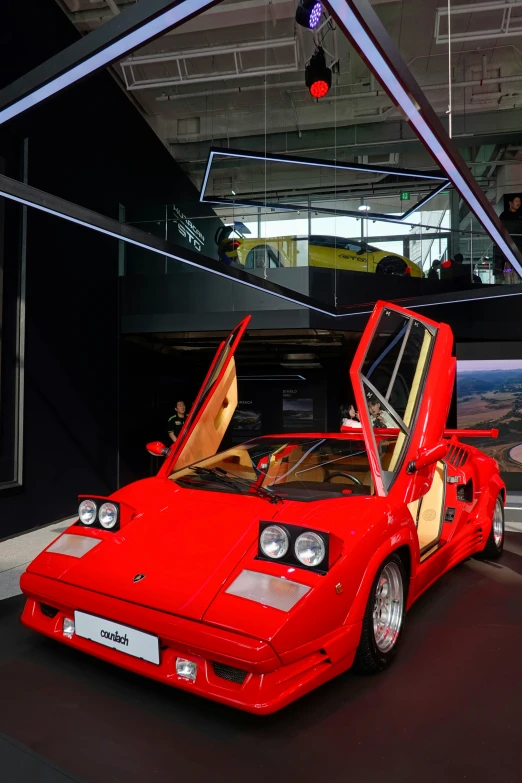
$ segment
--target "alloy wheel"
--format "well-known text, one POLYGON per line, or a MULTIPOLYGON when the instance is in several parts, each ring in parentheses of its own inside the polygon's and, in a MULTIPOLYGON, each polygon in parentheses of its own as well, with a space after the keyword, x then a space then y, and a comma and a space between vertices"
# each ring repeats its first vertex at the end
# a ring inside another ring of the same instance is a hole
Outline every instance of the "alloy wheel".
POLYGON ((378 581, 375 594, 375 603, 373 613, 373 626, 375 642, 380 652, 387 653, 395 646, 401 629, 404 609, 404 593, 402 576, 398 565, 391 561, 383 568, 378 581))
POLYGON ((495 545, 500 549, 503 541, 504 535, 503 512, 502 506, 500 498, 497 498, 493 518, 493 534, 495 545))

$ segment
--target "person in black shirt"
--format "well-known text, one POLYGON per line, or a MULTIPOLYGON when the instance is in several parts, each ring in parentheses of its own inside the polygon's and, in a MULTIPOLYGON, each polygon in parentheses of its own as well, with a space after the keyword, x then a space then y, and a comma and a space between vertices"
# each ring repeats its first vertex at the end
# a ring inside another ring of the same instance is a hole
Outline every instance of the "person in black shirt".
POLYGON ((429 279, 440 280, 440 274, 441 264, 440 260, 434 260, 427 274, 427 278, 429 279))
POLYGON ((500 215, 500 219, 510 233, 521 233, 516 229, 521 226, 521 216, 520 211, 522 203, 521 197, 517 196, 509 201, 509 206, 508 210, 504 210, 500 215), (506 225, 511 224, 513 225, 506 225))
MULTIPOLYGON (((522 251, 522 218, 521 209, 522 201, 519 196, 516 196, 508 202, 509 208, 501 213, 499 217, 504 227, 512 236, 514 242, 518 249, 522 251)), ((495 283, 511 283, 518 282, 518 277, 512 268, 510 264, 505 261, 504 257, 499 248, 495 246, 494 260, 495 270, 495 283)))
POLYGON ((177 401, 175 408, 175 414, 168 419, 168 432, 169 436, 174 443, 176 441, 185 422, 186 416, 185 417, 186 407, 184 401, 177 401))

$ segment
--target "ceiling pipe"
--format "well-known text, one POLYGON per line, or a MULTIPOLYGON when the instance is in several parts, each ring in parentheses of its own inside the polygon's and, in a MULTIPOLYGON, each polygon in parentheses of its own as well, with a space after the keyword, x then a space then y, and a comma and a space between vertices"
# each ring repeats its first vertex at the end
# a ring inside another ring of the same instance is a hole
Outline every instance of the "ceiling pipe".
MULTIPOLYGON (((227 88, 211 91, 198 92, 183 94, 162 95, 156 97, 156 101, 161 102, 208 97, 217 95, 236 94, 265 89, 265 84, 259 85, 248 85, 243 87, 227 88)), ((452 83, 454 89, 495 84, 522 82, 522 74, 503 77, 494 77, 483 79, 475 79, 452 83)), ((373 97, 387 97, 386 92, 381 89, 336 96, 330 95, 322 102, 349 100, 373 97)), ((269 86, 284 89, 297 88, 297 91, 308 92, 307 87, 301 81, 269 85, 269 86)), ((426 85, 422 87, 423 91, 447 90, 447 83, 440 84, 426 85)), ((356 85, 344 85, 344 87, 354 86, 356 85)))
POLYGON ((76 10, 70 10, 67 14, 71 22, 76 25, 94 22, 104 22, 112 18, 123 11, 127 8, 136 4, 135 0, 128 2, 115 2, 115 0, 104 0, 107 6, 98 9, 76 10), (115 5, 117 10, 113 10, 115 5))
MULTIPOLYGON (((156 97, 156 101, 160 102, 180 100, 198 98, 198 97, 205 98, 217 95, 237 94, 265 89, 265 86, 272 89, 276 88, 288 90, 290 88, 297 88, 296 91, 309 92, 302 80, 293 82, 252 85, 248 85, 239 87, 218 89, 214 91, 202 91, 190 93, 168 95, 164 94, 156 97)), ((362 83, 343 85, 345 88, 358 86, 362 83)))

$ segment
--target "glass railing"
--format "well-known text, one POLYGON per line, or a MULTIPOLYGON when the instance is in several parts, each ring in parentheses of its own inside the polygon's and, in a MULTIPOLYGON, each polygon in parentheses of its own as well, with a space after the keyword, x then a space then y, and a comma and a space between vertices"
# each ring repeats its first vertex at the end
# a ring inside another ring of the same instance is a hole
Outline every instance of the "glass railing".
MULTIPOLYGON (((333 306, 343 306, 386 296, 391 298, 429 296, 440 293, 520 283, 520 278, 483 229, 469 219, 466 226, 455 229, 447 200, 437 197, 427 208, 413 213, 406 220, 393 213, 387 215, 348 209, 338 200, 334 210, 325 203, 312 207, 296 204, 290 209, 283 204, 269 210, 255 206, 215 208, 215 214, 200 214, 208 205, 169 205, 158 208, 155 215, 141 220, 127 220, 130 224, 163 238, 178 248, 181 259, 186 248, 218 261, 226 268, 235 267, 300 292, 333 306)), ((176 260, 126 245, 123 273, 129 276, 207 274, 176 260)))

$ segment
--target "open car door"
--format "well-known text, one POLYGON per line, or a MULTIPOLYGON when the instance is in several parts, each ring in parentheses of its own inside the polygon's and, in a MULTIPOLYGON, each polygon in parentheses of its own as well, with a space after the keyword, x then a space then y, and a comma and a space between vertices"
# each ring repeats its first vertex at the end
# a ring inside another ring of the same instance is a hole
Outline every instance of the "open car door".
POLYGON ((169 454, 159 474, 166 475, 174 469, 180 469, 195 462, 214 455, 218 450, 238 403, 236 370, 234 359, 234 352, 250 320, 249 315, 233 330, 229 336, 219 347, 206 377, 182 429, 169 454))
POLYGON ((432 321, 413 312, 385 302, 378 302, 364 331, 350 370, 350 374, 377 495, 386 495, 395 485, 406 503, 416 500, 426 492, 432 481, 435 465, 431 465, 410 475, 407 471, 410 464, 418 455, 419 450, 436 446, 442 442, 453 391, 455 372, 455 360, 452 356, 453 335, 449 326, 432 321), (386 429, 395 430, 386 439, 386 429))

